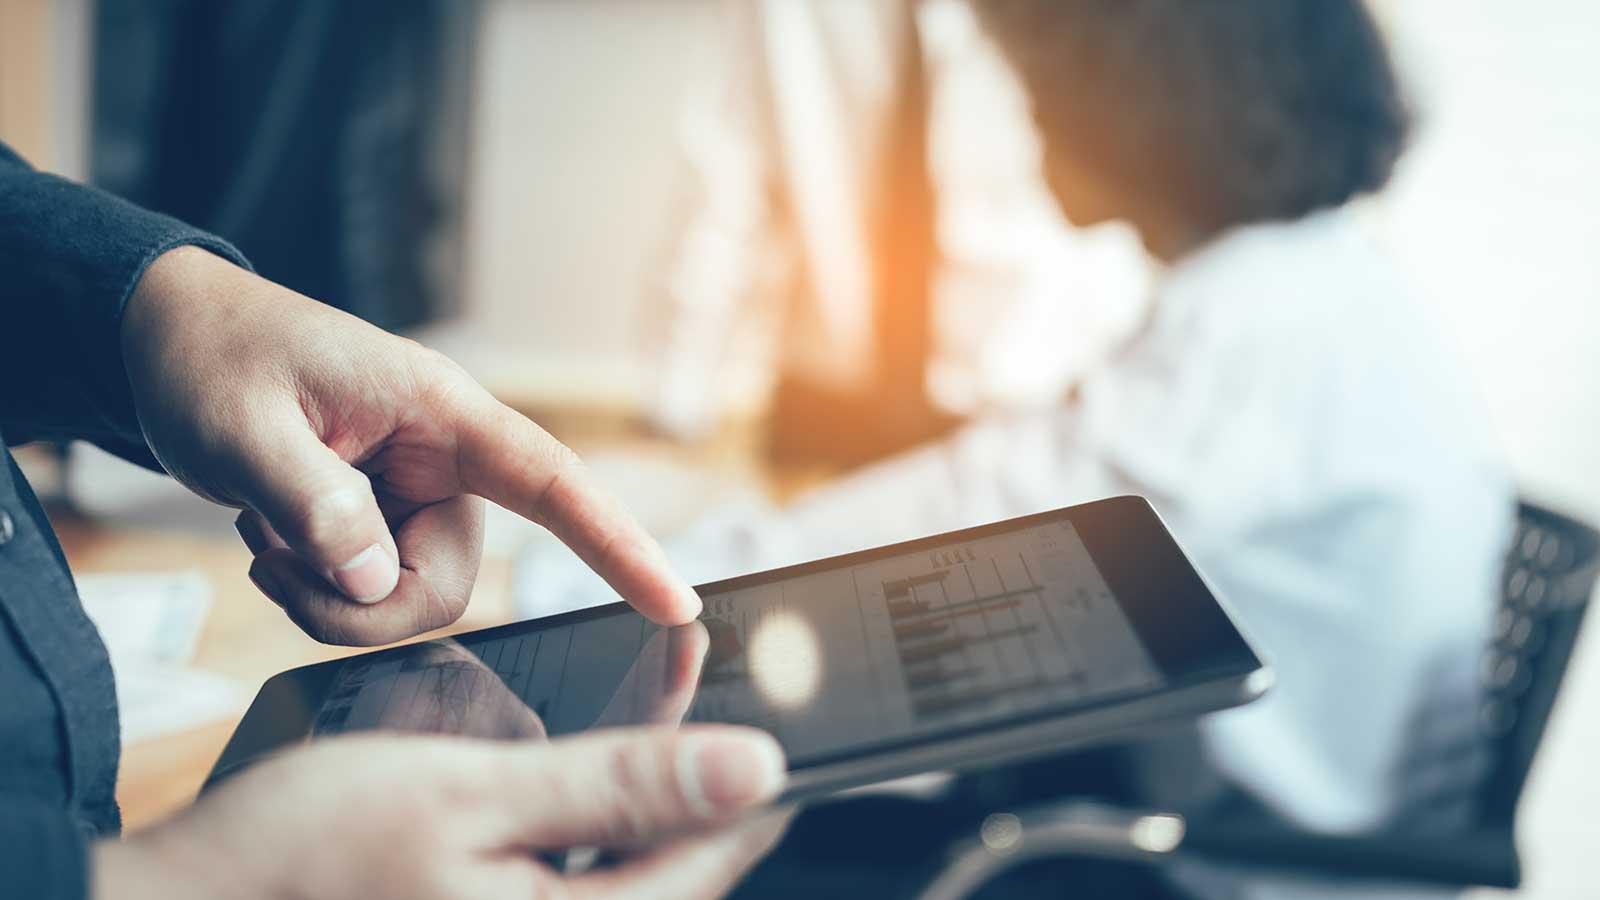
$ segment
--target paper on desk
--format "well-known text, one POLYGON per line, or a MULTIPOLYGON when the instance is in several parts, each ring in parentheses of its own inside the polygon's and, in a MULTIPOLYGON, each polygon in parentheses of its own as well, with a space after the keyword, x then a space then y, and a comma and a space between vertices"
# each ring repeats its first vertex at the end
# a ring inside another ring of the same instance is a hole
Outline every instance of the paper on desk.
POLYGON ((236 713, 247 699, 241 686, 222 676, 189 667, 211 602, 211 587, 201 572, 166 573, 95 574, 78 576, 77 582, 82 603, 107 647, 116 682, 123 744, 128 745, 195 727, 236 713))
POLYGON ((211 587, 202 573, 191 571, 164 573, 90 574, 76 576, 79 594, 84 607, 113 657, 138 658, 181 665, 192 659, 211 599, 211 587))
POLYGON ((202 670, 144 661, 121 665, 113 658, 123 746, 180 732, 226 718, 241 711, 247 698, 240 685, 232 679, 202 670))

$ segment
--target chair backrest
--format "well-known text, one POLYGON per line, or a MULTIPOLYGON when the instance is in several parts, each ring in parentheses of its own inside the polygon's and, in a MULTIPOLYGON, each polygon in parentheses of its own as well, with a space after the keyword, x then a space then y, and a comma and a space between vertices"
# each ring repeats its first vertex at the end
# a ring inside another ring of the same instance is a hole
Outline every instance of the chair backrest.
POLYGON ((1509 826, 1566 671, 1600 568, 1600 534, 1581 522, 1524 502, 1519 508, 1517 535, 1509 550, 1493 639, 1483 661, 1484 688, 1480 719, 1489 747, 1489 767, 1479 799, 1479 820, 1509 826))
MULTIPOLYGON (((1512 828, 1516 806, 1562 683, 1600 568, 1600 533, 1578 521, 1527 503, 1520 504, 1517 531, 1507 558, 1493 639, 1482 661, 1483 690, 1461 683, 1482 701, 1476 726, 1468 720, 1459 693, 1444 698, 1443 731, 1419 749, 1415 763, 1420 771, 1462 765, 1461 775, 1420 787, 1412 820, 1375 835, 1335 836, 1299 831, 1247 800, 1243 811, 1234 807, 1212 820, 1192 820, 1183 845, 1188 853, 1233 865, 1296 872, 1316 877, 1329 874, 1348 885, 1363 877, 1385 882, 1418 881, 1443 885, 1516 887, 1521 877, 1512 828)), ((989 853, 988 867, 978 874, 950 870, 934 887, 960 886, 947 894, 931 889, 927 896, 962 896, 991 875, 1005 857, 989 853)), ((1095 840, 1057 838, 1031 855, 1107 855, 1095 840)), ((1118 858, 1139 858, 1127 845, 1118 858)), ((977 843, 968 856, 983 856, 977 843)))

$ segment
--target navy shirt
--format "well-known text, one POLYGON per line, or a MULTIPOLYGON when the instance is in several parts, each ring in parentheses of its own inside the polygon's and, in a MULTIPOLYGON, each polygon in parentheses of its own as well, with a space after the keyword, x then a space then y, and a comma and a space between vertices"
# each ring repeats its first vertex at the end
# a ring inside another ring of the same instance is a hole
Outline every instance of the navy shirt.
POLYGON ((41 508, 9 452, 9 446, 36 439, 87 439, 136 462, 154 466, 140 433, 119 345, 122 307, 147 266, 160 254, 179 245, 199 245, 244 265, 239 253, 221 240, 88 187, 36 172, 0 143, 0 464, 0 788, 0 888, 13 897, 80 899, 88 892, 87 841, 117 831, 121 824, 115 798, 119 730, 112 676, 105 649, 79 602, 63 554, 41 508))

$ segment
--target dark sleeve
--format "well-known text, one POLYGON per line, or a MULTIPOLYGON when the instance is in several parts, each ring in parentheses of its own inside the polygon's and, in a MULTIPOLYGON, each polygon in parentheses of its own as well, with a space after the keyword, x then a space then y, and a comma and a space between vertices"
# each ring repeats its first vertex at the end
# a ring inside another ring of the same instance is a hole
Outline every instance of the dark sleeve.
POLYGON ((242 266, 248 265, 239 252, 221 239, 93 188, 35 171, 0 143, 0 429, 11 444, 39 439, 88 439, 124 456, 146 454, 126 377, 119 339, 123 307, 145 268, 164 252, 182 245, 199 245, 242 266))
POLYGON ((7 895, 45 900, 84 900, 88 895, 88 842, 85 835, 64 811, 31 800, 0 795, 0 881, 7 895))

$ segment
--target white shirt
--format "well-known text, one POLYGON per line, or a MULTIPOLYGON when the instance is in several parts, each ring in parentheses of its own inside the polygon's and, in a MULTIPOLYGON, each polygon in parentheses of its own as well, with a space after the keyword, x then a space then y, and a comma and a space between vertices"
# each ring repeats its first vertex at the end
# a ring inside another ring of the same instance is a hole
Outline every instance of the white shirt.
MULTIPOLYGON (((1265 699, 1203 719, 1201 731, 1213 764, 1279 814, 1309 829, 1359 831, 1390 821, 1419 787, 1400 767, 1410 741, 1451 739, 1474 726, 1477 661, 1488 637, 1499 569, 1513 524, 1515 495, 1466 368, 1440 324, 1406 287, 1348 210, 1236 229, 1176 264, 1161 278, 1146 326, 1081 385, 1078 398, 1049 411, 983 421, 946 440, 863 470, 782 510, 749 505, 724 509, 667 545, 675 564, 695 583, 1125 493, 1147 495, 1277 672, 1277 683, 1265 699), (1453 715, 1416 727, 1430 696, 1453 715)), ((565 576, 546 553, 519 570, 519 601, 526 614, 547 614, 615 598, 574 562, 565 576)), ((1338 887, 1189 865, 1175 875, 1198 896, 1298 897, 1377 896, 1372 886, 1338 887)))
POLYGON ((1264 700, 1205 719, 1202 730, 1215 764, 1279 813, 1306 827, 1334 831, 1363 829, 1387 820, 1405 790, 1397 768, 1425 698, 1449 679, 1471 674, 1488 634, 1497 576, 1514 517, 1514 495, 1465 367, 1429 311, 1413 298, 1347 210, 1235 230, 1173 267, 1161 283, 1148 326, 1082 387, 1080 398, 1049 413, 975 424, 952 439, 884 463, 815 494, 786 512, 734 527, 709 527, 677 547, 691 577, 720 577, 744 569, 851 550, 1124 493, 1149 496, 1202 572, 1232 606, 1277 673, 1279 682, 1264 700))

